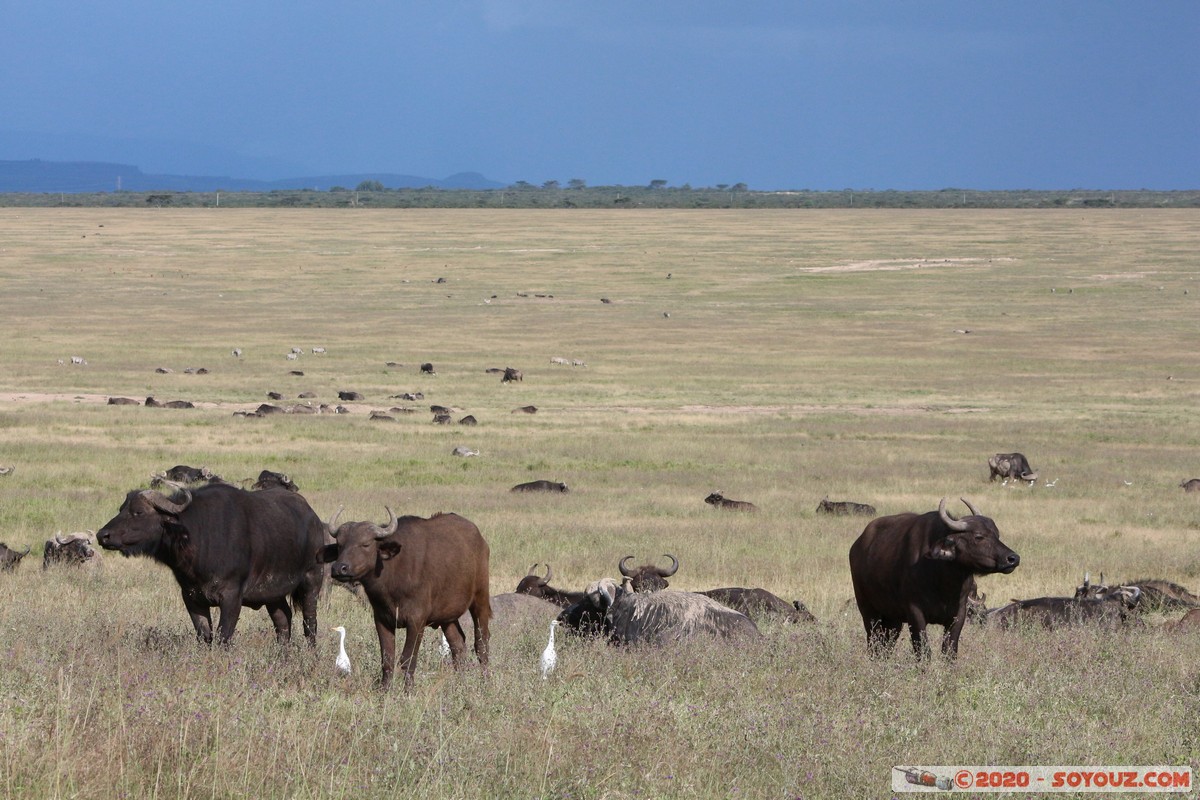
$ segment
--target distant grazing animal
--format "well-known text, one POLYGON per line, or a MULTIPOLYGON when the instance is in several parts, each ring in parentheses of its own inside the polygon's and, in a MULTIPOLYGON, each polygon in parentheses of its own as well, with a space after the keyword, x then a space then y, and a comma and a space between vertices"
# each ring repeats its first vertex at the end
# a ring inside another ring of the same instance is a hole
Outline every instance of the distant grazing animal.
POLYGON ((405 640, 399 664, 407 689, 412 688, 418 650, 426 627, 440 628, 449 642, 455 667, 459 666, 465 645, 465 634, 457 618, 469 609, 474 625, 474 651, 485 669, 488 662, 489 623, 491 612, 488 591, 489 547, 475 524, 456 514, 436 514, 428 519, 412 516, 396 517, 388 508, 389 520, 383 527, 370 522, 350 522, 337 526, 338 512, 327 526, 337 543, 325 547, 321 558, 332 565, 331 576, 341 582, 359 581, 372 607, 381 651, 382 687, 390 686, 395 665, 395 636, 397 627, 405 628, 405 640))
POLYGON ((339 400, 349 402, 360 401, 364 400, 364 396, 360 393, 356 391, 338 391, 338 396, 339 400))
POLYGON ((252 490, 259 491, 274 488, 280 488, 295 492, 299 492, 299 487, 292 481, 288 475, 283 473, 270 471, 265 469, 260 472, 256 481, 251 487, 252 490))
POLYGON ((522 413, 533 414, 537 413, 538 409, 536 406, 528 405, 514 409, 512 413, 522 413))
POLYGON ((7 476, 13 474, 15 471, 15 465, 9 465, 0 467, 0 476, 7 476))
POLYGON ((565 483, 548 481, 549 480, 537 480, 516 485, 509 490, 512 492, 554 492, 565 493, 570 490, 565 483))
POLYGON ((430 406, 430 412, 436 415, 441 414, 450 414, 453 409, 441 405, 435 404, 430 406))
POLYGON ((509 367, 505 367, 501 382, 504 383, 517 381, 518 382, 523 381, 523 374, 521 370, 516 369, 509 367))
POLYGON ((140 401, 132 398, 120 397, 109 397, 107 401, 107 405, 132 405, 136 406, 141 405, 140 401))
POLYGON ((730 587, 703 591, 699 593, 744 614, 757 623, 771 618, 791 623, 815 623, 816 619, 800 601, 790 603, 764 589, 755 588, 730 587))
POLYGON ((151 486, 155 489, 165 483, 182 484, 186 485, 213 482, 222 482, 221 478, 206 467, 197 468, 184 465, 177 465, 167 470, 151 477, 151 486))
POLYGON ((463 457, 479 456, 480 452, 479 450, 474 450, 464 446, 457 446, 452 451, 452 455, 463 457))
POLYGON ((196 407, 191 401, 181 400, 172 400, 161 404, 161 407, 172 409, 192 409, 196 407))
POLYGON ((43 570, 57 564, 74 565, 79 565, 99 562, 100 554, 92 545, 94 533, 89 531, 84 533, 73 533, 66 536, 57 533, 54 538, 46 541, 44 545, 43 570))
POLYGON ((326 354, 326 348, 318 346, 311 348, 311 354, 326 354))
POLYGON ((1172 611, 1180 609, 1200 608, 1200 598, 1179 584, 1160 579, 1140 579, 1113 586, 1106 584, 1102 573, 1100 583, 1095 585, 1090 584, 1089 575, 1085 574, 1083 584, 1077 587, 1073 597, 1080 598, 1100 599, 1116 594, 1127 594, 1129 590, 1136 588, 1140 594, 1139 610, 1152 612, 1161 611, 1172 611))
POLYGON ((86 365, 87 361, 83 357, 77 356, 71 356, 70 360, 72 365, 86 365))
POLYGON ((285 410, 281 407, 275 405, 263 403, 259 405, 255 412, 256 415, 263 416, 271 414, 280 414, 285 413, 285 410))
POLYGON ((1012 453, 997 453, 988 460, 990 473, 989 480, 994 482, 997 478, 1008 479, 1015 479, 1030 482, 1035 481, 1038 477, 1038 473, 1032 470, 1026 457, 1022 453, 1016 452, 1012 453))
POLYGON ((1063 597, 1044 597, 1027 600, 1015 600, 1005 606, 989 611, 987 615, 989 623, 1005 628, 1021 625, 1038 626, 1049 629, 1078 624, 1096 623, 1113 626, 1127 622, 1142 596, 1138 587, 1123 587, 1121 591, 1097 598, 1063 597))
POLYGON ((472 426, 477 425, 477 419, 472 415, 466 415, 458 421, 458 424, 463 425, 472 426))
POLYGON ((524 594, 542 599, 564 608, 582 599, 584 593, 561 590, 548 585, 553 575, 551 568, 548 563, 545 578, 535 574, 538 566, 536 562, 531 567, 529 572, 518 584, 515 590, 516 594, 524 594))
POLYGON ((974 575, 1000 572, 1008 575, 1020 564, 1020 556, 1001 542, 993 519, 983 516, 964 498, 971 515, 955 520, 946 511, 943 497, 936 512, 906 513, 873 519, 850 548, 849 561, 855 596, 872 653, 881 654, 892 649, 903 625, 908 623, 914 651, 919 659, 930 656, 925 626, 932 624, 944 626, 941 648, 944 655, 955 658, 966 614, 968 597, 975 588, 974 575))
POLYGON ((561 613, 558 619, 566 626, 585 609, 593 615, 601 614, 600 631, 610 643, 632 645, 640 644, 663 645, 699 638, 762 638, 756 626, 747 616, 703 595, 691 592, 667 591, 640 593, 618 588, 613 580, 606 578, 589 585, 585 591, 584 599, 561 613))
POLYGON ((1200 492, 1200 478, 1194 478, 1183 481, 1178 485, 1188 493, 1200 492))
POLYGON ((243 354, 243 350, 240 348, 234 348, 231 352, 232 356, 236 358, 241 358, 243 354))
MULTIPOLYGON (((369 415, 369 420, 386 421, 395 421, 395 417, 390 415, 385 412, 378 410, 372 410, 369 415)), ((439 420, 435 418, 435 423, 439 420)))
POLYGON ((421 364, 419 370, 421 374, 425 374, 434 375, 436 374, 432 363, 428 362, 421 364))
POLYGON ((645 565, 638 567, 627 567, 627 562, 633 559, 633 555, 628 555, 622 558, 618 565, 620 574, 630 581, 632 592, 656 592, 668 588, 669 584, 666 579, 674 575, 680 566, 677 558, 670 554, 663 554, 672 561, 672 566, 668 568, 660 568, 653 565, 645 565))
POLYGON ((177 486, 170 496, 151 490, 128 492, 118 514, 101 528, 96 538, 103 549, 120 551, 124 556, 146 556, 169 567, 180 585, 184 602, 198 638, 211 643, 213 636, 210 608, 220 607, 218 640, 224 644, 232 639, 243 605, 255 609, 266 606, 280 643, 290 640, 292 610, 288 597, 303 614, 305 637, 315 646, 317 630, 317 603, 325 574, 318 560, 325 538, 325 526, 300 494, 279 489, 249 492, 225 483, 210 483, 193 490, 177 486))
POLYGON ((436 413, 433 418, 433 423, 438 424, 450 424, 452 420, 451 416, 446 413, 436 413))
POLYGON ((553 357, 550 359, 550 363, 558 365, 570 365, 570 361, 568 359, 560 357, 553 357))
POLYGON ((859 514, 872 516, 877 513, 875 507, 871 505, 848 501, 830 501, 827 496, 820 501, 815 513, 821 513, 835 515, 852 515, 859 514))
POLYGON ((0 571, 14 571, 20 562, 30 551, 29 545, 24 551, 20 551, 10 548, 5 544, 0 541, 0 571))
POLYGON ((714 492, 705 498, 705 502, 717 508, 729 510, 744 511, 754 512, 760 510, 752 502, 727 499, 720 492, 714 492))

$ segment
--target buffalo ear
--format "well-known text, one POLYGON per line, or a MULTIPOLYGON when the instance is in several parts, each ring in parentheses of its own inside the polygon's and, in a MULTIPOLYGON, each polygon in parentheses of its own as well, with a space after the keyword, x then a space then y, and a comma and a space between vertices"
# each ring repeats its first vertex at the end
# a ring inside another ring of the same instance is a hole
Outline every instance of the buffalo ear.
POLYGON ((957 553, 956 541, 953 536, 948 536, 932 544, 926 552, 925 557, 932 560, 954 561, 957 553))
POLYGON ((338 550, 338 544, 330 544, 322 547, 316 554, 316 563, 331 563, 337 560, 338 550))
POLYGON ((390 539, 388 540, 383 540, 378 543, 378 551, 381 558, 387 560, 397 555, 401 549, 401 545, 395 541, 390 539))

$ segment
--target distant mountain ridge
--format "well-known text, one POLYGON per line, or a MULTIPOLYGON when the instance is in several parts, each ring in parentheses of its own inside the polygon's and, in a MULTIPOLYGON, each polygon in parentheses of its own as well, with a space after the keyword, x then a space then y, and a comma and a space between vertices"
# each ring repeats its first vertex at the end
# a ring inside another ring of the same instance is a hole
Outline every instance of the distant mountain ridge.
POLYGON ((334 187, 353 189, 364 181, 376 181, 390 189, 433 187, 447 189, 498 189, 507 186, 474 172, 457 173, 441 180, 417 176, 386 173, 368 173, 299 177, 274 180, 260 180, 229 177, 147 174, 135 165, 101 162, 60 162, 35 160, 0 161, 0 193, 88 193, 122 191, 176 191, 181 192, 254 191, 261 192, 292 189, 327 190, 334 187))

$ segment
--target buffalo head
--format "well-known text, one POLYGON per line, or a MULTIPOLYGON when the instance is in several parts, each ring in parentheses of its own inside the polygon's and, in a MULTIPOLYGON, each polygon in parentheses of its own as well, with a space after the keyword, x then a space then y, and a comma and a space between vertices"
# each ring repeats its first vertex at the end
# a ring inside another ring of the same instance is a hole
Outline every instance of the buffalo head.
POLYGON ((120 551, 124 556, 149 555, 157 551, 165 535, 172 533, 186 533, 178 518, 192 501, 192 491, 167 482, 175 491, 169 497, 154 490, 135 490, 128 493, 117 515, 103 526, 97 534, 97 541, 104 549, 120 551))
POLYGON ((929 559, 956 563, 974 574, 1001 572, 1008 575, 1019 565, 1020 557, 1000 541, 997 527, 992 519, 981 515, 973 505, 962 499, 972 514, 959 519, 952 518, 946 510, 946 499, 942 498, 939 504, 938 514, 948 533, 930 544, 923 556, 929 559))
POLYGON ((319 558, 325 563, 332 563, 331 578, 344 583, 359 581, 373 573, 378 574, 382 567, 382 561, 390 559, 400 552, 402 546, 391 537, 398 531, 399 522, 390 508, 385 507, 389 515, 389 521, 382 526, 369 522, 348 522, 338 527, 337 521, 341 513, 340 507, 326 527, 336 543, 324 546, 319 558))
POLYGON ((547 587, 552 576, 552 570, 548 563, 545 577, 541 577, 535 573, 539 563, 534 563, 531 567, 529 572, 519 583, 515 590, 515 593, 522 594, 527 594, 536 597, 542 597, 545 593, 544 589, 547 587))
POLYGON ((668 569, 659 568, 653 565, 645 565, 633 568, 627 566, 627 562, 634 558, 629 554, 619 561, 619 571, 629 582, 634 592, 651 592, 664 590, 669 586, 667 579, 675 574, 679 566, 678 560, 674 555, 667 554, 663 556, 672 560, 672 566, 668 569))

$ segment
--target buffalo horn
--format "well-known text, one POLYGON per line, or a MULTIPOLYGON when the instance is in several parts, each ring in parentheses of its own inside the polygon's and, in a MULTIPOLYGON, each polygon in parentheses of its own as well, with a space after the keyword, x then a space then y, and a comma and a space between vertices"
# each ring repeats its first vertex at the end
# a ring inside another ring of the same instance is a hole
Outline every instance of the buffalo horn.
POLYGON ((619 561, 619 571, 623 576, 633 578, 634 573, 630 571, 628 567, 626 567, 626 562, 634 558, 632 555, 627 555, 619 561))
POLYGON ((959 498, 968 508, 973 516, 982 516, 978 510, 969 501, 964 498, 959 498))
POLYGON ((968 523, 961 520, 954 520, 945 509, 946 502, 946 498, 944 497, 940 500, 938 512, 940 517, 946 526, 955 531, 964 531, 968 529, 968 523))
POLYGON ((345 507, 340 505, 338 509, 326 525, 332 537, 336 538, 337 534, 337 521, 345 507))
POLYGON ((656 568, 656 573, 662 577, 669 577, 674 575, 678 569, 679 565, 678 559, 674 556, 670 554, 664 554, 664 556, 670 558, 672 561, 672 566, 668 571, 661 568, 656 568))
POLYGON ((375 539, 384 539, 395 533, 398 529, 398 520, 390 508, 385 506, 389 516, 389 522, 384 526, 379 528, 379 532, 375 534, 375 539))
POLYGON ((182 494, 182 501, 178 503, 160 493, 149 490, 143 492, 143 496, 156 508, 168 514, 177 515, 186 509, 192 500, 192 494, 190 490, 170 481, 162 481, 163 484, 175 490, 177 494, 182 494))
POLYGON ((551 566, 547 563, 547 572, 545 578, 540 578, 538 584, 540 586, 547 586, 551 580, 552 574, 551 566))

